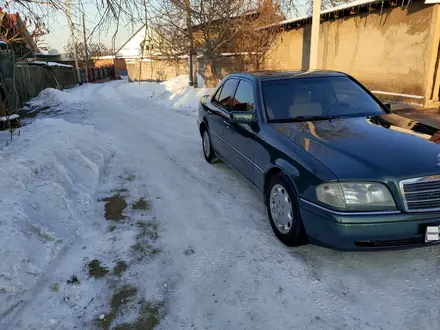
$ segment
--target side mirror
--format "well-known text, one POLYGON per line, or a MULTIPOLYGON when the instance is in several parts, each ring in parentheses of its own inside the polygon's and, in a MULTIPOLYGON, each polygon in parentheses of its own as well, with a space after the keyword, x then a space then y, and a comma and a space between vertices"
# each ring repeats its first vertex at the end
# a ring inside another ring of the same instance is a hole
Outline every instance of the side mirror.
POLYGON ((230 119, 231 123, 242 124, 251 124, 253 121, 254 123, 254 113, 252 112, 231 112, 230 119))
POLYGON ((200 103, 205 104, 209 102, 210 95, 205 95, 200 98, 200 103))

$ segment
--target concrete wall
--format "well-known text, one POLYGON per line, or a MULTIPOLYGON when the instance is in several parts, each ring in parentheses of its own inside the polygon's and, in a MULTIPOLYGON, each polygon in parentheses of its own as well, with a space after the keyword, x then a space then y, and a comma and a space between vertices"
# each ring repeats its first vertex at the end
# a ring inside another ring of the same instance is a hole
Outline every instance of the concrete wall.
POLYGON ((121 74, 126 75, 127 68, 126 64, 125 59, 121 58, 122 59, 97 59, 95 62, 95 67, 97 68, 114 66, 115 74, 116 78, 121 76, 121 74))
MULTIPOLYGON (((125 59, 124 63, 127 69, 130 81, 159 81, 168 80, 180 75, 188 75, 188 58, 183 58, 176 61, 171 61, 158 59, 151 61, 145 58, 140 66, 140 59, 125 59)), ((249 60, 246 56, 240 55, 219 56, 212 62, 200 57, 197 60, 197 72, 203 77, 206 87, 215 87, 219 81, 229 73, 250 70, 249 60)), ((115 66, 116 69, 116 61, 115 66)))
MULTIPOLYGON (((382 13, 378 10, 369 14, 364 13, 354 16, 345 17, 330 21, 322 22, 320 30, 319 51, 318 68, 342 71, 349 73, 364 84, 371 90, 376 90, 424 96, 427 88, 428 81, 433 78, 431 53, 433 55, 434 40, 437 21, 437 5, 427 5, 419 1, 411 4, 406 8, 396 7, 392 9, 384 9, 382 13)), ((282 32, 267 55, 265 69, 307 69, 309 60, 310 34, 311 24, 306 24, 301 28, 282 32)))
POLYGON ((162 60, 143 60, 140 65, 140 59, 126 59, 125 63, 127 68, 129 79, 131 81, 159 81, 168 80, 182 74, 188 74, 188 59, 182 59, 177 62, 173 62, 162 60))
POLYGON ((127 73, 127 68, 126 64, 125 59, 115 59, 114 62, 115 75, 117 78, 121 76, 122 75, 126 75, 127 73))
POLYGON ((222 79, 228 74, 234 72, 252 71, 254 69, 250 63, 251 61, 247 55, 235 55, 232 54, 228 55, 218 55, 212 62, 202 57, 198 57, 198 71, 200 75, 204 78, 206 87, 210 87, 211 88, 217 86, 218 82, 222 79))

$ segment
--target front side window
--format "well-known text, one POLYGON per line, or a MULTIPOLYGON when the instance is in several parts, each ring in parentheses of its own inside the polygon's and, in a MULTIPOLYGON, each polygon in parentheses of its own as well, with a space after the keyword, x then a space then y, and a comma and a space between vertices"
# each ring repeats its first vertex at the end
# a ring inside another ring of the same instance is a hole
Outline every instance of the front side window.
POLYGON ((253 85, 247 81, 241 80, 237 88, 234 98, 231 103, 230 108, 233 111, 245 111, 252 112, 254 109, 254 105, 255 103, 254 98, 253 85))
POLYGON ((333 117, 377 116, 385 113, 379 104, 360 86, 348 77, 314 77, 312 78, 301 78, 285 79, 266 81, 262 83, 263 96, 266 109, 269 120, 308 120, 333 117))
POLYGON ((212 100, 215 103, 219 103, 220 97, 220 95, 222 91, 224 85, 223 85, 221 86, 220 86, 215 94, 215 95, 212 100))
POLYGON ((223 85, 221 89, 218 94, 217 92, 216 98, 218 95, 217 103, 221 106, 226 108, 229 106, 230 102, 231 101, 234 94, 237 81, 236 79, 228 79, 223 85))

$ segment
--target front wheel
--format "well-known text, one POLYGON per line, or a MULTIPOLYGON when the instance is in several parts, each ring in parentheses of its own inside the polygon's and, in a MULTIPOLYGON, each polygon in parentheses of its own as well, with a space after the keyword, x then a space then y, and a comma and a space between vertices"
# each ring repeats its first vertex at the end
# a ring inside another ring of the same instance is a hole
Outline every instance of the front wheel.
POLYGON ((268 214, 272 228, 276 236, 285 244, 289 246, 299 246, 307 243, 307 238, 301 216, 297 196, 288 178, 283 173, 279 173, 271 177, 266 189, 265 194, 267 208, 268 214))
POLYGON ((210 136, 210 135, 207 129, 206 128, 203 130, 202 137, 202 144, 204 156, 207 162, 212 163, 216 162, 216 158, 215 153, 212 147, 210 136))

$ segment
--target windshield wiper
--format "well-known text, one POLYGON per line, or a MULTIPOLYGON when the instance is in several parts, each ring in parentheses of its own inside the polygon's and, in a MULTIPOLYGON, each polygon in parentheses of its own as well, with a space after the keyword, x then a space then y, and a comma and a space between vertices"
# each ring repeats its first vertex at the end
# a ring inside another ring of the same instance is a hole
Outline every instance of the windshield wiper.
POLYGON ((275 119, 269 121, 271 122, 299 122, 312 121, 329 120, 334 119, 339 117, 337 116, 298 116, 296 117, 279 119, 275 119))

